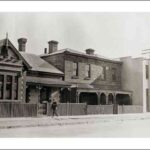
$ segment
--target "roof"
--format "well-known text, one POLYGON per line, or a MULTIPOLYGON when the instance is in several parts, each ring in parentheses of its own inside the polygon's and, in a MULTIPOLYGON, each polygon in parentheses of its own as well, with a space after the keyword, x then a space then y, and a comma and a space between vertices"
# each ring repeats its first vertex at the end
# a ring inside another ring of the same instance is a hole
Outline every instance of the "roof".
POLYGON ((75 50, 68 48, 64 49, 62 49, 52 53, 48 54, 43 54, 39 56, 42 57, 46 57, 58 54, 61 54, 67 52, 73 54, 80 55, 91 58, 96 59, 101 59, 109 61, 118 62, 122 62, 120 60, 116 60, 109 58, 106 57, 101 55, 95 54, 94 55, 86 54, 86 53, 75 50))
POLYGON ((29 70, 43 72, 52 73, 59 74, 63 75, 63 72, 62 72, 58 69, 52 65, 41 58, 39 58, 41 57, 35 54, 32 54, 24 52, 20 52, 20 53, 22 56, 28 63, 31 67, 31 69, 29 70))
POLYGON ((93 85, 82 83, 75 83, 77 84, 74 83, 73 82, 71 87, 73 88, 84 89, 93 89, 94 88, 93 85))
POLYGON ((37 84, 43 84, 48 86, 52 86, 55 87, 53 86, 58 87, 68 87, 72 86, 68 83, 64 81, 56 79, 45 78, 37 77, 32 77, 28 76, 26 77, 26 81, 29 85, 29 83, 32 84, 32 83, 37 84))
POLYGON ((1 48, 6 44, 6 40, 8 40, 8 47, 9 45, 12 49, 10 50, 14 51, 14 53, 18 56, 20 60, 22 60, 25 65, 29 68, 30 68, 30 66, 22 56, 19 52, 14 46, 9 39, 4 39, 0 40, 0 48, 1 48))
POLYGON ((80 83, 72 83, 71 86, 71 88, 77 88, 79 90, 87 90, 87 92, 90 91, 95 91, 93 90, 100 91, 98 90, 104 91, 102 90, 107 91, 113 92, 112 91, 118 94, 121 94, 119 93, 124 94, 131 94, 132 92, 133 91, 123 90, 118 89, 120 90, 112 90, 112 88, 110 89, 103 88, 102 85, 97 85, 93 84, 92 86, 92 84, 80 83))

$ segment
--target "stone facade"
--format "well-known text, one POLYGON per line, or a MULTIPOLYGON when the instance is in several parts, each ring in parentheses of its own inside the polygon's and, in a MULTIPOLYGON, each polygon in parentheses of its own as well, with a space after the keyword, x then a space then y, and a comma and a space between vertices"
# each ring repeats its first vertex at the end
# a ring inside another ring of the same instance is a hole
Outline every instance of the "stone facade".
POLYGON ((24 62, 21 56, 17 50, 8 39, 4 39, 6 40, 1 40, 0 45, 0 84, 0 95, 2 101, 20 101, 24 102, 25 100, 25 79, 26 73, 23 65, 27 62, 24 62))

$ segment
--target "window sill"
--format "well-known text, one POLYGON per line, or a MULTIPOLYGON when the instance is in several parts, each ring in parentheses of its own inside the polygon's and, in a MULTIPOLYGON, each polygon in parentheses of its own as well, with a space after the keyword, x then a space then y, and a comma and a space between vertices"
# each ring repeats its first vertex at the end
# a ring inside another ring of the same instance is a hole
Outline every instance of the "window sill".
POLYGON ((72 79, 79 79, 79 77, 77 76, 72 76, 72 79))
POLYGON ((17 102, 15 103, 19 102, 23 102, 20 100, 12 100, 0 99, 0 102, 17 102))

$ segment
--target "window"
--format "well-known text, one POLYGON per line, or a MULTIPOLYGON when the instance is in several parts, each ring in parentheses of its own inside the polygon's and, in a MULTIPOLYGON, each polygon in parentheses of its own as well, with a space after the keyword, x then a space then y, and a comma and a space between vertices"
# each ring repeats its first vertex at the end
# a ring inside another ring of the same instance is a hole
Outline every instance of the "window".
POLYGON ((86 78, 90 78, 91 76, 91 68, 90 64, 87 64, 85 67, 85 76, 86 78))
POLYGON ((18 98, 18 77, 16 75, 15 77, 14 90, 14 99, 17 100, 18 98))
POLYGON ((101 80, 105 80, 106 78, 106 67, 104 66, 100 66, 100 76, 99 76, 101 80))
POLYGON ((4 45, 1 50, 0 55, 1 55, 5 58, 6 57, 8 57, 8 47, 4 45))
POLYGON ((3 99, 3 88, 4 80, 4 76, 2 75, 0 75, 0 99, 3 99))
POLYGON ((73 63, 73 76, 78 76, 78 63, 74 62, 73 63))
POLYGON ((117 69, 116 68, 112 68, 112 81, 116 81, 117 79, 117 69))
POLYGON ((149 66, 147 65, 145 66, 146 72, 146 79, 150 78, 149 77, 149 66))
POLYGON ((149 89, 147 87, 146 92, 146 99, 147 105, 146 103, 147 109, 148 112, 149 110, 149 89))
POLYGON ((12 76, 8 75, 7 74, 6 82, 7 80, 6 85, 6 99, 11 99, 12 89, 12 76))

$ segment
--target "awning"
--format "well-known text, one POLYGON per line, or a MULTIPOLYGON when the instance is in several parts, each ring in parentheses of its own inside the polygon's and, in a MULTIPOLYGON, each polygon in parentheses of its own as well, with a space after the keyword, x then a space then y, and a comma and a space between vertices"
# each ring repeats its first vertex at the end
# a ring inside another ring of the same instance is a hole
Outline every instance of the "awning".
POLYGON ((37 84, 46 86, 55 87, 67 87, 67 88, 71 86, 70 84, 64 81, 57 79, 42 78, 38 77, 31 77, 27 76, 26 79, 26 81, 28 85, 30 84, 34 85, 32 84, 37 84))

